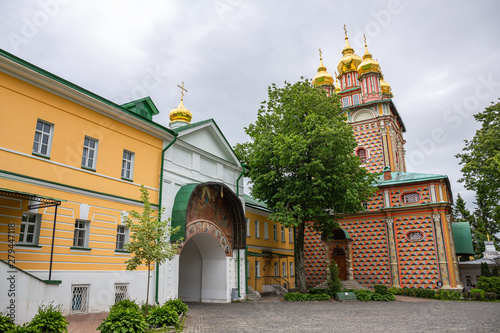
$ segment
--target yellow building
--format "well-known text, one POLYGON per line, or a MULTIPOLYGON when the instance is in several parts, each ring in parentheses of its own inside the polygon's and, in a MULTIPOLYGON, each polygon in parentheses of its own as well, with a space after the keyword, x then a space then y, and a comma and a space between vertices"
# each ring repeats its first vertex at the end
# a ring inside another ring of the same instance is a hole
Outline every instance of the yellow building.
POLYGON ((294 233, 292 228, 286 228, 280 224, 274 222, 269 219, 270 211, 265 204, 245 194, 245 209, 247 240, 247 284, 249 288, 262 293, 274 293, 295 287, 294 233))
POLYGON ((118 299, 125 297, 141 300, 145 298, 146 272, 144 266, 133 272, 126 271, 124 263, 131 255, 122 248, 128 237, 128 230, 122 223, 122 213, 132 210, 142 211, 139 188, 142 184, 149 190, 151 202, 158 207, 160 170, 163 146, 174 139, 174 132, 152 121, 152 115, 159 113, 152 101, 146 98, 120 106, 60 78, 6 52, 0 50, 0 122, 4 125, 0 135, 0 256, 1 290, 14 289, 8 300, 2 296, 2 305, 13 303, 17 322, 23 322, 34 314, 40 301, 53 299, 64 307, 66 313, 103 312, 118 299), (3 273, 12 279, 7 286, 3 273))

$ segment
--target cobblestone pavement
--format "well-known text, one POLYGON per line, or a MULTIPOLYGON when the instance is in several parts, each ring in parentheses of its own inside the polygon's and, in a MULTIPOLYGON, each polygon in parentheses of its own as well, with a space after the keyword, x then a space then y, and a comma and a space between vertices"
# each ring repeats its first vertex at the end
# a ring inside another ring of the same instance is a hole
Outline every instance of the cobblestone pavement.
POLYGON ((500 332, 500 303, 437 301, 413 301, 409 299, 392 302, 285 302, 278 300, 263 302, 246 302, 227 304, 188 303, 189 310, 184 332, 192 333, 197 332, 291 332, 500 332))

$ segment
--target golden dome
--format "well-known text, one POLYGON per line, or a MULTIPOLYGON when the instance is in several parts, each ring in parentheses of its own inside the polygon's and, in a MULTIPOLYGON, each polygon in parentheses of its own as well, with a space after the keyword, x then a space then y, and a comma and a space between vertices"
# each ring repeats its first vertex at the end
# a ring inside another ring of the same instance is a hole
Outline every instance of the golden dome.
POLYGON ((337 67, 339 76, 346 72, 356 71, 359 65, 362 61, 361 57, 360 57, 354 53, 354 49, 349 45, 347 34, 345 40, 346 42, 345 47, 342 51, 343 56, 339 62, 337 67))
POLYGON ((387 82, 383 80, 383 75, 380 80, 380 83, 382 94, 386 95, 390 95, 391 98, 392 96, 392 91, 391 87, 387 82))
POLYGON ((333 85, 333 79, 332 75, 328 73, 322 62, 322 57, 320 57, 320 64, 317 70, 318 73, 315 76, 312 81, 312 84, 315 86, 329 85, 333 85))
POLYGON ((378 62, 372 58, 372 56, 368 51, 366 43, 365 42, 365 53, 363 56, 363 61, 359 65, 357 69, 360 78, 363 74, 364 74, 372 72, 377 73, 381 73, 380 66, 378 62))
POLYGON ((190 122, 192 118, 192 113, 186 108, 185 107, 183 103, 183 98, 181 98, 181 100, 179 104, 176 108, 172 109, 169 114, 171 123, 177 121, 185 121, 183 122, 191 123, 190 122))

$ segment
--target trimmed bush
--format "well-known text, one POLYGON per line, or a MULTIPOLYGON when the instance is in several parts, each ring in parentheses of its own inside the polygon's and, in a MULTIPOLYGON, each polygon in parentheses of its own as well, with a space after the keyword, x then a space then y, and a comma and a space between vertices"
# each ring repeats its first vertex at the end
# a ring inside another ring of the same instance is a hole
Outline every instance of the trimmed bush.
POLYGON ((308 294, 328 294, 328 290, 327 289, 319 288, 312 288, 308 290, 308 294))
POLYGON ((383 295, 387 294, 388 291, 388 287, 386 285, 378 284, 373 286, 375 293, 377 293, 381 295, 383 295))
POLYGON ((151 325, 155 327, 164 327, 173 326, 178 329, 179 325, 179 315, 174 307, 167 304, 160 307, 151 308, 149 313, 146 317, 146 321, 151 325))
POLYGON ((462 293, 461 291, 453 290, 445 290, 441 289, 436 293, 436 297, 437 299, 446 300, 458 300, 462 297, 462 293))
POLYGON ((358 290, 355 292, 356 298, 360 301, 370 301, 372 298, 374 293, 369 290, 358 290))
POLYGON ((485 297, 485 291, 480 289, 471 289, 470 294, 472 299, 478 301, 483 300, 485 297))
POLYGON ((403 294, 403 290, 401 288, 395 287, 392 287, 388 288, 388 291, 393 294, 396 295, 401 295, 403 294))
POLYGON ((118 307, 111 311, 101 324, 96 328, 103 333, 130 332, 141 333, 145 332, 148 328, 148 324, 142 313, 138 309, 130 308, 124 308, 118 307))
POLYGON ((477 284, 477 289, 480 289, 485 291, 486 292, 493 292, 499 294, 500 294, 500 277, 488 277, 482 276, 478 279, 477 284))
POLYGON ((328 286, 328 290, 333 293, 341 291, 342 285, 341 281, 338 275, 339 273, 339 269, 337 265, 334 261, 332 261, 329 266, 330 274, 330 278, 327 282, 328 286))
POLYGON ((326 301, 330 300, 330 296, 327 294, 304 294, 292 292, 291 293, 287 293, 283 298, 287 301, 326 301))
POLYGON ((132 300, 126 299, 124 299, 116 303, 110 307, 110 312, 111 312, 119 308, 123 309, 127 309, 128 308, 133 309, 139 311, 140 309, 139 305, 134 301, 132 300))
POLYGON ((188 306, 179 299, 173 299, 168 301, 167 300, 166 305, 167 305, 173 308, 174 308, 178 315, 179 315, 183 313, 187 313, 188 309, 188 306))
POLYGON ((492 292, 487 292, 489 293, 485 293, 485 299, 491 301, 497 300, 498 296, 496 293, 492 292))
POLYGON ((377 301, 393 301, 395 300, 395 296, 394 295, 390 293, 382 294, 377 293, 373 293, 372 296, 372 300, 377 301))
POLYGON ((60 305, 54 306, 51 302, 47 305, 40 305, 37 314, 33 318, 29 324, 29 327, 34 329, 40 332, 58 332, 56 333, 64 332, 68 333, 68 328, 69 322, 63 317, 62 313, 62 309, 60 305))

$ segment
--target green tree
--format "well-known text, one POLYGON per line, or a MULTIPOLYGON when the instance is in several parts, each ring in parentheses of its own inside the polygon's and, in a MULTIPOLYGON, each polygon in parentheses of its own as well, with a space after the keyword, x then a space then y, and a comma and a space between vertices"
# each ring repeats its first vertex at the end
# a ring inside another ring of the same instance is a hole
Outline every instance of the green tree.
POLYGON ((466 189, 475 191, 476 195, 476 203, 477 209, 475 213, 477 222, 483 225, 487 232, 492 235, 500 231, 500 120, 500 102, 488 107, 483 111, 473 116, 475 120, 481 123, 482 127, 477 131, 471 141, 465 141, 465 146, 462 153, 456 155, 460 160, 461 169, 463 176, 459 181, 464 183, 466 189))
POLYGON ((313 87, 309 81, 303 79, 293 85, 287 82, 281 89, 274 84, 268 88, 268 100, 262 103, 255 123, 248 126, 245 131, 252 141, 235 146, 235 150, 240 159, 249 167, 248 175, 252 196, 265 202, 274 211, 269 218, 286 226, 296 228, 296 256, 298 280, 301 292, 306 292, 306 280, 304 264, 304 237, 306 225, 310 225, 317 231, 330 233, 337 226, 338 214, 353 214, 363 209, 361 203, 374 192, 375 175, 369 173, 361 167, 359 158, 352 153, 357 146, 351 126, 347 124, 337 95, 327 96, 324 91, 313 87))
MULTIPOLYGON (((171 235, 178 231, 179 227, 173 228, 169 227, 169 221, 158 218, 150 203, 148 190, 143 186, 141 186, 141 200, 144 206, 142 214, 134 210, 128 212, 128 215, 124 215, 124 222, 130 230, 130 239, 129 243, 125 244, 125 249, 132 253, 133 257, 126 261, 127 266, 127 270, 135 270, 139 266, 143 264, 147 266, 148 272, 146 306, 146 315, 148 310, 150 277, 151 267, 154 263, 160 264, 171 259, 178 253, 179 249, 180 243, 171 243, 169 240, 171 235)), ((161 210, 158 215, 161 216, 161 210)))

